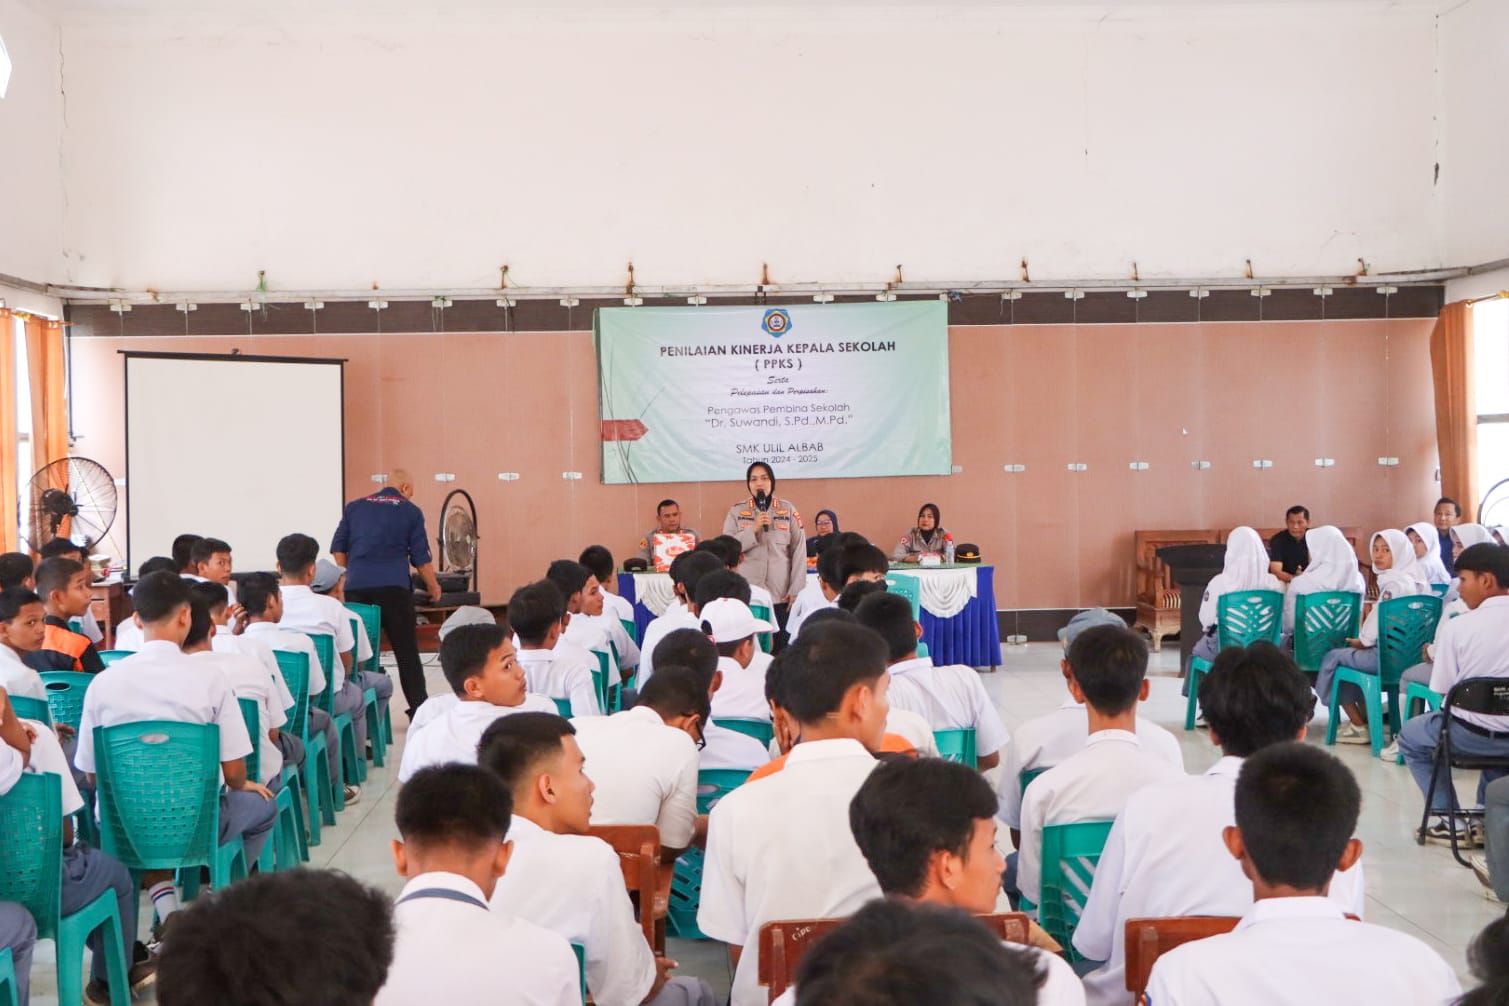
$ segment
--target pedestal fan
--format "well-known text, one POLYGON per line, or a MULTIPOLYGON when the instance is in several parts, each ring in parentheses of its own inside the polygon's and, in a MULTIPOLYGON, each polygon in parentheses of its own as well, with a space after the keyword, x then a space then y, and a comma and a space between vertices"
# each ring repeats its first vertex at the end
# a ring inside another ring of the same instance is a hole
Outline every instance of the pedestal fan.
POLYGON ((447 494, 442 505, 437 540, 439 551, 437 562, 437 578, 443 591, 438 606, 480 604, 477 575, 478 536, 475 503, 465 490, 457 489, 447 494))
POLYGON ((38 551, 47 543, 59 536, 91 548, 101 540, 112 525, 116 513, 117 495, 112 475, 98 462, 83 457, 69 457, 48 464, 31 478, 20 502, 21 534, 33 551, 38 551))

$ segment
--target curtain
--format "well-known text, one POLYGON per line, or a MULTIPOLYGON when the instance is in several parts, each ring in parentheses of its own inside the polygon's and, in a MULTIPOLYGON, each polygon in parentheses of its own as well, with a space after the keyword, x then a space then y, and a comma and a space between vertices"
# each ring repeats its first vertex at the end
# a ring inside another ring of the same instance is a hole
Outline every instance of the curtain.
POLYGON ((9 552, 18 550, 18 438, 16 406, 15 340, 12 311, 0 306, 0 551, 9 552))
MULTIPOLYGON (((52 462, 65 459, 69 456, 68 422, 65 396, 66 380, 62 322, 27 315, 25 323, 32 407, 32 459, 35 472, 52 462)), ((48 487, 68 491, 66 468, 49 478, 48 487)), ((69 519, 64 518, 57 529, 59 537, 68 537, 71 531, 69 519)))
POLYGON ((1472 367, 1474 347, 1470 302, 1460 301, 1444 306, 1433 330, 1430 343, 1442 495, 1452 497, 1459 502, 1464 519, 1475 520, 1479 497, 1477 465, 1477 414, 1472 367))

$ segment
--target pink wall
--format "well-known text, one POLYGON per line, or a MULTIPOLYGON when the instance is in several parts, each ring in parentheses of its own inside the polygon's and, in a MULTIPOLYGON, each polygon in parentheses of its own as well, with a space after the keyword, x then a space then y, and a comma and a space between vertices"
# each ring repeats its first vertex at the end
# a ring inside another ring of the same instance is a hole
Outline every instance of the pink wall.
MULTIPOLYGON (((1053 608, 1132 603, 1132 535, 1136 529, 1280 525, 1287 505, 1306 503, 1317 521, 1373 529, 1427 519, 1438 490, 1428 350, 1429 320, 1364 321, 959 327, 950 331, 954 461, 963 471, 950 477, 789 481, 782 487, 808 519, 822 507, 837 510, 842 524, 888 546, 909 527, 921 502, 936 501, 957 540, 978 542, 996 572, 1000 608, 1053 608), (1379 456, 1399 456, 1399 467, 1379 467, 1379 456), (1316 457, 1336 458, 1334 469, 1315 468, 1316 457), (1150 471, 1130 472, 1130 461, 1147 461, 1150 471), (1025 464, 1025 473, 1005 474, 1004 464, 1025 464), (1256 458, 1272 459, 1273 469, 1255 470, 1256 458), (1207 472, 1189 467, 1198 458, 1213 463, 1207 472)), ((502 601, 517 585, 541 575, 548 561, 601 542, 621 556, 638 542, 662 496, 676 497, 690 526, 711 534, 743 487, 731 484, 603 486, 596 446, 596 371, 589 332, 556 333, 82 338, 71 340, 77 451, 124 475, 123 350, 346 357, 347 490, 354 497, 370 488, 369 474, 405 465, 419 477, 416 499, 433 523, 447 486, 431 481, 434 472, 449 472, 478 500, 483 598, 502 601), (562 471, 581 471, 582 481, 562 481, 562 471), (497 481, 502 471, 521 473, 516 482, 497 481)), ((327 543, 333 528, 304 528, 327 543)), ((113 535, 124 543, 124 508, 113 535)))

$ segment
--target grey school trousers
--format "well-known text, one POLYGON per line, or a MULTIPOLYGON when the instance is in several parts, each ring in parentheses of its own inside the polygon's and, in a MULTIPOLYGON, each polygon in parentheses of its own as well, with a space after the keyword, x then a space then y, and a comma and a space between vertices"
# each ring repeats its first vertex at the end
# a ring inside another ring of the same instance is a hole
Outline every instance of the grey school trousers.
POLYGON ((10 948, 17 981, 18 1001, 23 1006, 27 1006, 29 995, 29 986, 32 954, 37 937, 36 925, 32 917, 26 909, 14 902, 0 901, 0 947, 10 948))
POLYGON ((242 835, 248 867, 256 862, 276 822, 277 808, 275 801, 266 799, 256 792, 239 790, 229 790, 221 794, 220 813, 220 839, 222 843, 234 835, 242 835))
POLYGON ((717 999, 710 985, 704 979, 688 976, 673 976, 653 1000, 649 1000, 646 1006, 719 1006, 717 999))
POLYGON ((1509 900, 1509 777, 1504 777, 1487 784, 1484 791, 1484 802, 1485 854, 1494 891, 1501 900, 1509 900))

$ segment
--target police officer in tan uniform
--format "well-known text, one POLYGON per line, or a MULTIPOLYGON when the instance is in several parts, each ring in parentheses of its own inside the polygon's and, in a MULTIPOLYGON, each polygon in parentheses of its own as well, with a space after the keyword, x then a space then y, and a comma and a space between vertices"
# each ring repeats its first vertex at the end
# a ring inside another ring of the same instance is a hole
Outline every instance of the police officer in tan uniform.
POLYGON ((786 634, 784 630, 790 603, 806 585, 806 560, 805 533, 800 515, 791 501, 774 497, 775 478, 769 464, 754 461, 746 470, 746 483, 751 495, 731 508, 724 521, 723 533, 737 538, 744 549, 744 561, 740 571, 750 583, 766 587, 774 601, 774 612, 782 631, 775 636, 776 648, 784 645, 786 634))

